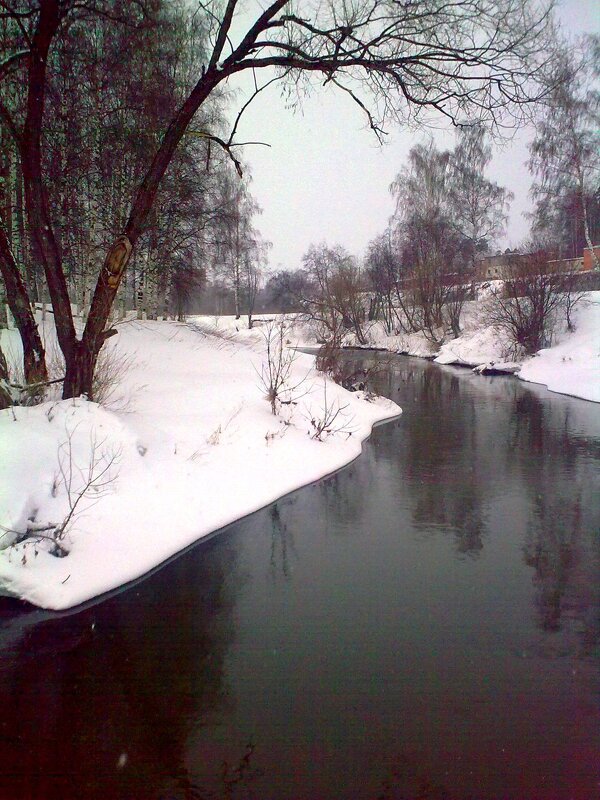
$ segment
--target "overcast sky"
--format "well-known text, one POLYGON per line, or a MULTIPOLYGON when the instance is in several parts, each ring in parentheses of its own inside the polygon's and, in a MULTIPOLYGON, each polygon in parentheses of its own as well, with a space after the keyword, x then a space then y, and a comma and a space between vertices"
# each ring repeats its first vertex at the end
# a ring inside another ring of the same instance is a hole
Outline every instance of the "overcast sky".
MULTIPOLYGON (((365 121, 356 105, 339 91, 317 90, 303 102, 301 111, 288 110, 275 85, 261 94, 246 113, 240 126, 238 139, 268 142, 271 147, 251 146, 244 148, 244 158, 252 173, 251 192, 264 211, 256 222, 264 238, 272 242, 270 269, 296 269, 310 244, 322 241, 343 246, 357 256, 362 256, 369 241, 384 229, 393 210, 393 202, 387 188, 405 162, 410 148, 428 135, 427 131, 390 130, 386 145, 380 148, 372 132, 365 129, 365 121)), ((515 135, 513 141, 496 150, 489 175, 514 193, 507 235, 502 246, 516 246, 527 235, 528 225, 522 214, 529 209, 528 193, 530 178, 525 164, 530 131, 522 130, 515 135)), ((600 4, 595 0, 561 0, 558 7, 559 17, 566 30, 574 35, 600 32, 600 4)), ((453 147, 454 132, 431 131, 440 146, 453 147)))

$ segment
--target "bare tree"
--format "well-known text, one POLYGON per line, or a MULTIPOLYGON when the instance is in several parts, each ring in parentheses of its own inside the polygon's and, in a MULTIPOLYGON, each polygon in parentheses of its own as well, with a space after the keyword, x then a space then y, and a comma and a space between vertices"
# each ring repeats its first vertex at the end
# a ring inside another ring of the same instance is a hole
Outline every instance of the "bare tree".
MULTIPOLYGON (((407 5, 374 0, 362 5, 328 2, 313 8, 293 7, 288 0, 277 0, 258 12, 237 38, 233 30, 241 11, 236 0, 201 6, 210 46, 200 75, 178 110, 173 115, 141 180, 134 179, 133 201, 125 222, 113 239, 100 270, 83 334, 79 338, 74 327, 64 265, 48 203, 47 184, 42 166, 44 115, 48 91, 48 57, 59 30, 76 16, 102 10, 109 15, 113 9, 98 2, 83 4, 70 0, 41 0, 37 3, 4 4, 5 13, 25 34, 0 65, 0 76, 19 71, 25 87, 24 117, 16 117, 5 97, 0 98, 0 118, 17 143, 24 182, 28 219, 37 256, 42 264, 54 310, 57 335, 66 363, 64 397, 91 393, 93 375, 99 351, 111 331, 106 329, 112 306, 134 248, 142 234, 161 183, 180 142, 196 113, 229 79, 241 72, 267 70, 267 83, 277 77, 301 91, 315 79, 327 81, 349 95, 366 115, 373 130, 380 136, 386 120, 423 122, 431 111, 454 121, 469 117, 491 123, 540 97, 539 79, 552 47, 553 31, 549 6, 523 0, 465 0, 441 6, 436 0, 407 5)), ((206 137, 226 150, 237 166, 235 129, 227 141, 207 130, 206 137)))
POLYGON ((389 187, 396 200, 396 212, 393 222, 404 268, 401 307, 411 330, 422 330, 433 343, 439 344, 444 337, 444 326, 448 324, 456 337, 459 332, 460 313, 466 294, 465 285, 470 279, 471 243, 458 232, 453 222, 450 189, 452 174, 452 152, 440 151, 431 140, 428 144, 418 144, 409 152, 409 161, 389 187))
POLYGON ((600 265, 592 239, 591 226, 592 208, 598 205, 597 199, 600 188, 600 94, 597 83, 600 72, 600 42, 597 37, 589 42, 588 53, 579 61, 565 52, 559 62, 554 84, 536 124, 536 135, 530 146, 529 166, 536 179, 531 192, 537 203, 534 221, 537 233, 553 231, 555 237, 558 230, 564 227, 564 220, 559 218, 565 214, 568 198, 573 200, 572 207, 582 227, 585 244, 590 248, 595 270, 600 269, 600 265))
POLYGON ((288 345, 288 341, 291 331, 291 325, 283 321, 272 321, 268 322, 262 330, 265 346, 265 354, 266 360, 262 365, 259 374, 260 384, 271 407, 272 414, 276 415, 282 403, 292 404, 296 401, 297 392, 305 378, 296 383, 291 382, 294 363, 297 357, 297 351, 288 345))
POLYGON ((390 334, 400 326, 404 330, 404 322, 398 312, 403 307, 403 298, 401 288, 401 260, 395 244, 391 226, 386 231, 369 243, 365 260, 365 265, 368 278, 374 294, 369 312, 369 319, 382 319, 387 333, 390 334))
POLYGON ((48 376, 45 359, 45 350, 35 321, 29 296, 9 240, 2 218, 0 216, 0 270, 6 290, 8 304, 21 338, 24 358, 23 363, 24 378, 26 383, 35 383, 48 380, 48 376))
POLYGON ((486 178, 484 171, 491 157, 491 147, 486 143, 482 127, 474 125, 462 128, 455 151, 440 151, 433 142, 417 145, 410 150, 408 163, 397 176, 390 188, 396 199, 396 211, 392 221, 404 268, 402 293, 398 293, 398 302, 410 330, 423 330, 432 343, 439 344, 447 327, 456 338, 460 333, 460 321, 463 305, 469 295, 475 274, 475 255, 487 249, 490 239, 500 234, 506 219, 506 208, 511 193, 486 178))
POLYGON ((451 222, 461 236, 469 243, 473 262, 477 253, 487 252, 490 243, 502 235, 508 216, 509 203, 514 199, 514 195, 486 177, 485 171, 491 160, 492 154, 491 144, 486 139, 485 129, 479 125, 469 125, 459 129, 457 145, 451 155, 448 190, 451 222))
POLYGON ((313 291, 304 301, 304 311, 319 327, 323 337, 336 348, 340 345, 345 330, 353 330, 360 345, 367 344, 365 324, 367 320, 365 285, 360 269, 355 259, 340 246, 330 247, 323 243, 317 246, 311 245, 303 258, 303 265, 310 277, 313 291))

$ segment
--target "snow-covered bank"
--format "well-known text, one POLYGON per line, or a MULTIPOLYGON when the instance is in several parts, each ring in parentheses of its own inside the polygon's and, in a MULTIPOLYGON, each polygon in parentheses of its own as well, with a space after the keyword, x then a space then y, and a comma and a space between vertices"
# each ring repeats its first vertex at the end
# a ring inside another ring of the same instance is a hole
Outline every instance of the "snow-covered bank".
MULTIPOLYGON (((122 324, 110 345, 132 358, 111 409, 81 400, 49 402, 33 407, 18 407, 0 413, 0 591, 51 609, 66 609, 137 578, 198 539, 292 491, 342 467, 360 454, 361 444, 376 423, 401 413, 395 403, 382 399, 370 400, 360 393, 351 394, 314 371, 314 357, 298 353, 289 382, 301 384, 295 404, 286 405, 280 416, 272 416, 258 377, 264 358, 264 339, 260 330, 240 331, 231 339, 170 321, 122 324), (42 539, 11 546, 15 531, 23 532, 33 519, 39 528, 66 520, 75 505, 62 545, 69 553, 62 559, 50 554, 52 543, 42 539), (336 421, 338 432, 315 441, 312 421, 322 418, 325 406, 342 409, 336 421), (89 487, 75 507, 80 492, 88 483, 89 487)), ((4 332, 3 347, 17 351, 16 334, 9 343, 4 332)))
POLYGON ((574 315, 575 330, 571 332, 564 330, 555 332, 556 340, 554 344, 517 364, 506 358, 507 345, 493 327, 482 328, 477 323, 477 315, 473 313, 462 335, 459 339, 443 344, 435 361, 446 364, 457 363, 469 365, 479 371, 492 370, 516 373, 521 380, 543 384, 553 391, 600 403, 600 292, 592 292, 576 307, 574 315))
MULTIPOLYGON (((431 359, 441 364, 453 364, 471 367, 476 372, 511 373, 526 381, 543 384, 553 391, 600 403, 600 292, 589 292, 574 310, 575 331, 558 330, 555 335, 556 341, 552 346, 521 362, 514 362, 507 354, 510 348, 502 334, 493 327, 485 325, 481 319, 481 304, 476 301, 465 303, 461 320, 462 333, 457 339, 449 339, 438 349, 421 333, 387 335, 381 323, 371 324, 367 329, 368 345, 385 349, 391 352, 431 359)), ((345 342, 350 345, 356 344, 350 334, 345 342)))

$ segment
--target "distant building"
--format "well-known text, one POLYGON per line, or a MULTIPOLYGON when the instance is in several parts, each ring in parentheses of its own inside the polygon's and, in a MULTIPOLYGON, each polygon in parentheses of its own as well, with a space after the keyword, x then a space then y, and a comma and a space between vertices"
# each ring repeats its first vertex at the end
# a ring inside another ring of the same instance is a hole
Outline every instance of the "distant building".
MULTIPOLYGON (((592 250, 589 248, 585 248, 583 252, 583 269, 586 271, 594 269, 594 264, 592 256, 592 250)), ((593 251, 597 259, 600 263, 600 245, 593 245, 593 251)))
MULTIPOLYGON (((522 254, 517 251, 506 250, 504 253, 498 252, 494 255, 483 257, 477 264, 477 276, 480 281, 501 280, 510 278, 510 267, 529 257, 529 254, 522 254)), ((577 258, 549 260, 548 264, 551 268, 566 272, 587 272, 595 269, 590 248, 585 248, 582 256, 577 258)), ((600 261, 600 246, 593 246, 596 256, 600 261)))
POLYGON ((555 271, 568 272, 584 271, 584 260, 582 256, 577 258, 552 260, 548 261, 548 265, 555 271))
POLYGON ((478 280, 501 280, 509 277, 509 266, 515 263, 515 259, 524 258, 517 250, 512 251, 508 249, 503 253, 499 251, 496 254, 482 257, 478 262, 476 271, 478 280))

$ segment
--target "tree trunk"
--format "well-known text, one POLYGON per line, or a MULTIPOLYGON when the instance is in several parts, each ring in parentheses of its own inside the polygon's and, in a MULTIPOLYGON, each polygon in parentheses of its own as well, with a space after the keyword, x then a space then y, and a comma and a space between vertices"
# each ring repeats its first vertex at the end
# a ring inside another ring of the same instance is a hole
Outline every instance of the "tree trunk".
POLYGON ((236 272, 234 278, 234 296, 235 318, 237 320, 239 320, 241 316, 240 307, 240 298, 239 273, 236 266, 236 272))
POLYGON ((4 354, 0 348, 0 410, 8 408, 13 404, 9 384, 9 376, 7 363, 4 354))
POLYGON ((34 303, 40 301, 40 294, 38 286, 39 280, 38 272, 35 267, 34 262, 31 256, 33 250, 29 245, 28 233, 25 226, 25 214, 22 172, 19 159, 17 159, 16 167, 15 186, 15 211, 16 233, 18 237, 18 250, 13 247, 13 253, 18 252, 18 261, 25 269, 26 284, 31 302, 34 303))
POLYGON ((48 377, 45 361, 45 352, 33 314, 27 291, 11 249, 4 227, 0 221, 0 271, 5 284, 8 304, 21 338, 24 356, 24 377, 26 383, 35 383, 47 381, 48 377))
POLYGON ((83 336, 81 341, 77 341, 65 356, 66 370, 63 388, 63 398, 76 397, 84 393, 91 401, 93 398, 93 376, 99 352, 106 339, 113 332, 104 330, 119 283, 131 255, 132 245, 127 236, 119 236, 113 244, 107 256, 99 277, 83 336))
POLYGON ((40 4, 38 25, 32 38, 29 62, 27 104, 27 110, 23 132, 18 141, 25 193, 25 202, 29 227, 32 233, 34 254, 43 265, 54 313, 55 328, 60 346, 67 364, 76 345, 76 338, 66 280, 48 209, 48 201, 42 174, 41 139, 46 87, 46 70, 50 45, 60 23, 59 5, 58 0, 44 0, 40 4))
POLYGON ((63 397, 77 397, 84 394, 89 400, 93 400, 93 381, 98 355, 106 337, 102 336, 95 349, 89 349, 82 341, 78 341, 70 354, 66 367, 65 378, 63 386, 63 397))

